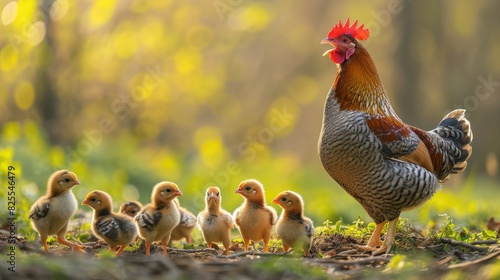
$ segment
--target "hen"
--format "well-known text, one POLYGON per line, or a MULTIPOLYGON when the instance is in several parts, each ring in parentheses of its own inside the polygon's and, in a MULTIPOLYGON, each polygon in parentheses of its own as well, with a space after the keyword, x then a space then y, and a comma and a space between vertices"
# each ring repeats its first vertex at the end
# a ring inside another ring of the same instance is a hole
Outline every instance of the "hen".
POLYGON ((320 43, 332 44, 335 48, 325 52, 333 62, 339 65, 336 77, 325 103, 323 122, 319 143, 319 155, 325 169, 334 180, 361 204, 368 214, 376 222, 376 227, 365 249, 372 251, 376 254, 384 252, 388 253, 393 245, 397 222, 401 212, 419 206, 432 197, 440 187, 440 183, 446 181, 450 174, 459 173, 463 171, 471 154, 472 133, 469 121, 464 117, 465 110, 454 110, 444 117, 435 129, 426 131, 404 123, 395 113, 390 103, 371 57, 358 40, 366 40, 369 36, 369 30, 357 25, 357 20, 351 26, 348 19, 344 26, 340 21, 320 43), (383 244, 380 237, 385 222, 389 222, 388 230, 383 244))

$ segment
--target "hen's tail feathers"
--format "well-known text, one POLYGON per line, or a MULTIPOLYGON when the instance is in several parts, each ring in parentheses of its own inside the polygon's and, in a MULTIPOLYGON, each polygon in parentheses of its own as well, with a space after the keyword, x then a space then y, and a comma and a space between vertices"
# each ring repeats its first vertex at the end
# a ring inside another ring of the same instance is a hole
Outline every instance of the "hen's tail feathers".
POLYGON ((469 121, 465 117, 465 109, 458 109, 451 112, 445 116, 434 131, 439 134, 442 138, 453 142, 456 147, 460 152, 453 155, 455 164, 451 170, 451 173, 460 173, 467 167, 467 159, 471 156, 472 148, 470 144, 473 138, 473 136, 469 121))

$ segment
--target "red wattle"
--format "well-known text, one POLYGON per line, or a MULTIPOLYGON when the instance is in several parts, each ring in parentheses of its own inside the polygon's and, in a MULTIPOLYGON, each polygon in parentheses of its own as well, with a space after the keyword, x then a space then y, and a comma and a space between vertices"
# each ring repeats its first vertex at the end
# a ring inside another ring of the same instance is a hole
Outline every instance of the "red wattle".
POLYGON ((338 64, 340 64, 344 62, 345 58, 342 53, 336 52, 338 51, 334 51, 330 53, 330 57, 332 61, 338 64))

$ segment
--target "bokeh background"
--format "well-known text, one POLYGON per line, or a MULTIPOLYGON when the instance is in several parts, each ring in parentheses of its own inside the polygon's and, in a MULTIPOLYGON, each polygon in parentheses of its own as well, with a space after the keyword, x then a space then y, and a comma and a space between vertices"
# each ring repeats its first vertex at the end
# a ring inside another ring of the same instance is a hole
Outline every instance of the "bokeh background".
MULTIPOLYGON (((73 189, 80 202, 91 189, 108 191, 114 198, 115 206, 129 199, 148 203, 152 186, 163 179, 177 182, 184 194, 180 203, 195 213, 203 209, 205 188, 215 184, 222 189, 223 207, 232 212, 243 200, 233 192, 242 180, 255 177, 265 185, 267 202, 282 190, 289 189, 303 194, 307 213, 319 226, 326 220, 351 222, 359 217, 370 221, 364 210, 327 175, 318 159, 317 148, 324 100, 336 74, 336 65, 321 54, 328 48, 319 43, 339 19, 357 19, 371 30, 371 37, 364 43, 374 60, 395 109, 405 122, 429 130, 435 127, 444 115, 454 108, 465 108, 474 132, 473 153, 466 172, 452 178, 435 197, 424 206, 402 215, 421 227, 440 221, 439 214, 446 213, 464 224, 483 227, 489 217, 500 215, 498 196, 500 177, 498 172, 500 103, 500 1, 421 1, 399 0, 355 1, 252 1, 248 0, 166 1, 106 1, 32 0, 2 1, 0 32, 0 150, 2 185, 0 209, 6 209, 5 175, 8 165, 16 166, 17 211, 20 218, 25 220, 30 204, 45 191, 47 178, 54 170, 66 168, 76 172, 82 184, 73 189)), ((22 227, 28 228, 27 222, 20 220, 22 227)))

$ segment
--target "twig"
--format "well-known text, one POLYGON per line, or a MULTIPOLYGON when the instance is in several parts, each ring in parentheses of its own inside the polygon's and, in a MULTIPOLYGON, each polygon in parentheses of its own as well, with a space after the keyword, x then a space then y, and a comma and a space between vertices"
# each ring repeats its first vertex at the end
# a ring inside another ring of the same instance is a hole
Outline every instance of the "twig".
POLYGON ((446 267, 447 269, 462 268, 477 264, 488 261, 498 256, 500 256, 500 248, 499 250, 495 250, 491 253, 485 256, 472 261, 463 262, 458 264, 450 265, 446 267))
POLYGON ((374 256, 376 257, 370 257, 362 258, 354 260, 347 260, 323 259, 312 260, 309 262, 322 263, 327 263, 343 265, 357 265, 366 264, 374 262, 382 262, 386 263, 390 261, 393 257, 378 257, 374 256))
POLYGON ((254 251, 247 251, 245 252, 236 253, 229 255, 225 256, 223 255, 219 255, 216 257, 221 258, 226 258, 231 259, 245 256, 249 255, 256 256, 280 256, 278 257, 286 256, 290 254, 290 251, 283 253, 266 253, 254 251))
POLYGON ((472 250, 481 251, 488 251, 488 248, 484 247, 475 246, 468 243, 458 241, 446 238, 440 238, 442 239, 438 239, 443 243, 444 243, 456 246, 461 246, 472 250))
POLYGON ((172 248, 168 248, 168 252, 172 252, 187 253, 194 253, 205 252, 209 252, 213 253, 217 252, 214 248, 210 248, 194 249, 182 249, 172 248))
POLYGON ((483 245, 496 244, 498 243, 500 239, 496 239, 494 240, 480 240, 472 242, 470 243, 473 245, 483 245))

